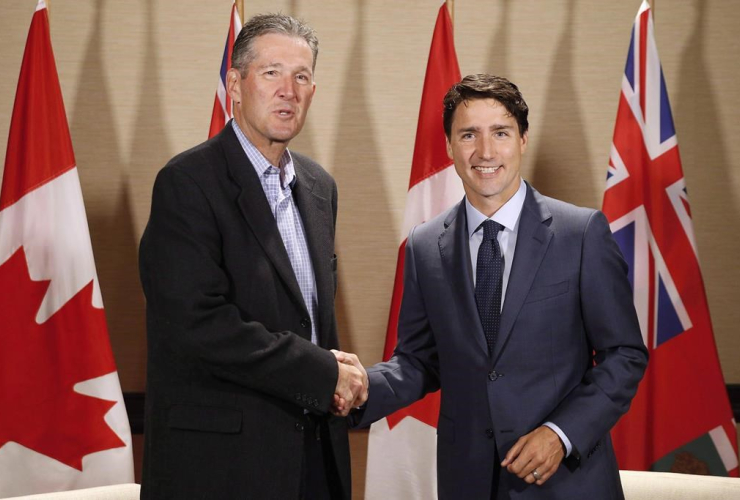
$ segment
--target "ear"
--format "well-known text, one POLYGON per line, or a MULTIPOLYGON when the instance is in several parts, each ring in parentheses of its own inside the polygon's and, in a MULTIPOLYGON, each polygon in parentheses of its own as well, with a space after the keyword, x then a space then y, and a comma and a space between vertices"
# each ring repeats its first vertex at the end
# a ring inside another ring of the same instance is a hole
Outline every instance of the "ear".
POLYGON ((453 154, 449 136, 448 138, 447 136, 446 139, 446 149, 448 157, 452 160, 453 159, 453 154))
POLYGON ((227 73, 226 78, 226 88, 229 95, 233 102, 238 103, 242 102, 241 89, 241 85, 240 85, 242 78, 238 70, 234 68, 230 68, 227 73))
POLYGON ((521 154, 524 154, 526 150, 528 142, 528 131, 524 133, 524 134, 521 138, 521 143, 520 148, 521 154))

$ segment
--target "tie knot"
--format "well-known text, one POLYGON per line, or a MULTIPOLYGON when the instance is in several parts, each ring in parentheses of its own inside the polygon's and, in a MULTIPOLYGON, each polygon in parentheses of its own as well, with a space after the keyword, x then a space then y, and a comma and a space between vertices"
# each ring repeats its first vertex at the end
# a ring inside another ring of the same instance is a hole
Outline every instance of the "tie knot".
POLYGON ((486 241, 492 240, 496 238, 499 231, 503 229, 502 225, 492 220, 488 219, 481 224, 483 228, 483 240, 486 241))

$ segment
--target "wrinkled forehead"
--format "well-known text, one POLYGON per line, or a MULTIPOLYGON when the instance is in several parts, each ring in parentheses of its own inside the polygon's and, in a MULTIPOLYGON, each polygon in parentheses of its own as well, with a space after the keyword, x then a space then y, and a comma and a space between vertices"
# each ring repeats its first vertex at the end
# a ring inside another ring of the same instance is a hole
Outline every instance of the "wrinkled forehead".
POLYGON ((284 64, 288 61, 298 64, 307 65, 312 71, 315 63, 314 54, 308 43, 304 38, 279 32, 268 32, 255 37, 250 44, 249 51, 251 52, 250 65, 258 61, 260 65, 275 63, 280 63, 284 64), (272 62, 266 62, 268 60, 272 62))

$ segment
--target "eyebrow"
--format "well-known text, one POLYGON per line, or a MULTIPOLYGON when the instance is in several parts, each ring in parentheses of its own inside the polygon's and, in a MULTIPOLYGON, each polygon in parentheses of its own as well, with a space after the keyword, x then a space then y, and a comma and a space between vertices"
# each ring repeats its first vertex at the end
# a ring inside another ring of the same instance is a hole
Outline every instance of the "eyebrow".
MULTIPOLYGON (((495 124, 491 126, 490 125, 489 130, 493 131, 514 129, 513 125, 495 124)), ((476 126, 471 126, 463 128, 457 130, 457 133, 477 132, 481 130, 481 128, 476 126)))
MULTIPOLYGON (((274 68, 283 69, 284 65, 279 62, 272 62, 271 63, 263 64, 257 68, 261 70, 263 69, 274 68)), ((312 73, 310 68, 306 66, 301 66, 297 68, 297 73, 304 72, 312 73)))
POLYGON ((263 68, 276 67, 281 67, 283 66, 282 63, 276 62, 269 62, 271 63, 266 63, 259 66, 257 67, 261 69, 263 68))

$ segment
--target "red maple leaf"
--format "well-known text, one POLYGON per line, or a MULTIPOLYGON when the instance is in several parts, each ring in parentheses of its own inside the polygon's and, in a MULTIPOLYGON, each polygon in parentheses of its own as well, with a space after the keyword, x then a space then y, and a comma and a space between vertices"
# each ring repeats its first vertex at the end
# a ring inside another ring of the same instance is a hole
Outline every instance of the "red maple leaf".
POLYGON ((402 409, 388 416, 387 419, 390 430, 407 417, 414 418, 432 427, 437 428, 437 424, 440 406, 441 392, 436 391, 425 396, 425 397, 409 406, 402 409))
POLYGON ((49 285, 48 281, 31 281, 24 252, 21 247, 0 268, 0 414, 0 448, 12 441, 82 471, 82 457, 88 454, 126 445, 104 421, 104 415, 117 403, 74 392, 73 388, 76 383, 108 374, 116 370, 109 342, 104 310, 92 307, 92 281, 42 324, 36 324, 35 317, 49 285))

